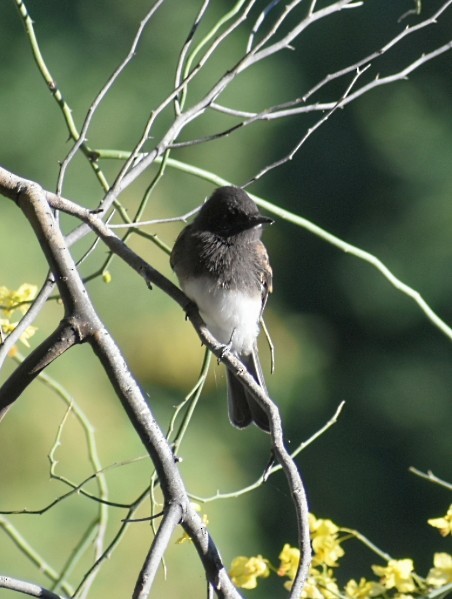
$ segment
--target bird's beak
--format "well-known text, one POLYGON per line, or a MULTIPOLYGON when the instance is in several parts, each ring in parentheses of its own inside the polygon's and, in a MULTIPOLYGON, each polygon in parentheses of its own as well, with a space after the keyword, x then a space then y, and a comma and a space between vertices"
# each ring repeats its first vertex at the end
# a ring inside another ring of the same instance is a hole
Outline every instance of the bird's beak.
POLYGON ((272 218, 261 215, 260 214, 257 218, 256 216, 256 225, 271 225, 275 222, 272 218))

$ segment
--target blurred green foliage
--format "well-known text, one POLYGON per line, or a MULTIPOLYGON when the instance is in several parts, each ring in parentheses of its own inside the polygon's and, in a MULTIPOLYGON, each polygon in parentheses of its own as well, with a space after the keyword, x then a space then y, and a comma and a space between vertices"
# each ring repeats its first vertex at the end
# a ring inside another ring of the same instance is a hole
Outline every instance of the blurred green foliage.
MULTIPOLYGON (((450 341, 429 323, 413 302, 396 291, 377 271, 292 225, 279 221, 265 235, 275 274, 275 291, 267 309, 267 320, 276 349, 276 373, 267 382, 286 422, 288 442, 294 447, 321 427, 343 399, 347 403, 338 423, 298 458, 314 514, 359 530, 395 557, 412 557, 420 574, 429 569, 433 553, 447 546, 426 523, 427 518, 445 513, 449 500, 445 491, 413 476, 407 469, 412 465, 451 480, 452 367, 450 341)), ((452 323, 452 179, 451 56, 449 52, 415 72, 408 80, 372 91, 336 114, 310 138, 295 159, 261 179, 250 191, 303 216, 382 259, 399 278, 418 290, 446 322, 452 323)), ((88 284, 89 293, 148 395, 156 419, 166 429, 174 407, 196 381, 204 351, 181 310, 156 288, 150 293, 139 278, 116 259, 111 266, 112 282, 106 286, 99 278, 88 284)), ((148 2, 42 1, 29 6, 46 62, 80 126, 92 99, 125 54, 148 2)), ((387 42, 402 26, 396 21, 413 3, 367 1, 362 8, 341 13, 308 29, 291 52, 284 53, 240 77, 220 101, 250 111, 299 96, 328 73, 356 61, 387 42)), ((63 118, 37 71, 14 2, 2 4, 0 46, 2 85, 0 96, 0 162, 5 168, 54 190, 59 164, 70 147, 63 118)), ((128 150, 138 138, 151 109, 171 90, 177 56, 197 8, 196 3, 165 3, 133 61, 97 113, 88 137, 91 147, 128 150)), ((236 431, 227 423, 223 369, 215 364, 181 451, 181 467, 189 492, 203 497, 239 488, 259 478, 269 458, 268 439, 257 430, 236 431)), ((67 488, 49 480, 47 457, 66 409, 53 392, 37 381, 2 422, 0 445, 0 510, 42 507, 67 488)), ((297 539, 286 483, 279 474, 253 494, 202 506, 226 563, 239 554, 265 553, 275 560, 283 544, 297 539)), ((48 371, 63 384, 94 423, 102 464, 121 462, 144 453, 90 348, 79 347, 60 358, 48 371)), ((260 168, 286 154, 318 116, 297 117, 285 122, 259 123, 221 140, 176 151, 172 155, 239 184, 252 177, 260 168)), ((60 569, 94 513, 90 500, 74 497, 40 517, 14 516, 13 523, 56 569, 60 569)), ((0 285, 16 288, 23 282, 41 284, 46 274, 46 265, 26 222, 11 202, 3 199, 0 210, 0 285)), ((105 566, 89 597, 128 597, 152 536, 148 523, 132 524, 123 542, 105 566)), ((172 217, 192 209, 213 189, 210 184, 168 169, 146 209, 146 218, 172 217)), ((167 582, 162 571, 155 595, 176 598, 202 596, 206 584, 194 550, 188 543, 169 549, 167 582)), ((409 39, 382 60, 382 72, 393 72, 423 52, 447 41, 452 15, 450 10, 433 26, 409 39)), ((58 470, 76 482, 91 473, 82 429, 70 417, 58 454, 58 470)), ((122 502, 132 501, 148 484, 152 465, 146 459, 109 472, 110 499, 122 502)), ((94 208, 103 194, 85 160, 78 158, 68 171, 63 194, 94 208)), ((0 530, 0 572, 50 585, 0 530)), ((199 84, 195 84, 187 101, 194 102, 208 81, 232 65, 247 38, 240 33, 212 61, 199 84)), ((212 111, 184 131, 183 140, 207 135, 230 122, 212 111)), ((167 256, 147 240, 133 237, 132 248, 171 277, 167 256)), ((374 558, 356 549, 344 566, 344 579, 368 574, 368 565, 374 558)), ((37 344, 61 318, 61 307, 53 300, 38 319, 37 344)), ((155 171, 147 173, 120 198, 132 215, 155 171)), ((107 256, 101 244, 81 268, 85 276, 96 270, 107 256)), ((171 246, 181 226, 172 223, 150 229, 171 246)), ((214 1, 202 30, 207 31, 230 3, 214 1)), ((338 99, 344 90, 344 81, 322 90, 322 100, 338 99)), ((113 509, 107 535, 110 540, 125 512, 113 509)), ((274 597, 278 582, 264 581, 259 596, 274 597)), ((153 133, 157 139, 173 116, 169 109, 153 133)), ((90 563, 91 554, 75 567, 74 582, 90 563)), ((119 164, 101 163, 111 181, 119 164)), ((14 366, 8 364, 1 376, 3 382, 14 366)), ((87 246, 86 241, 74 250, 79 257, 87 246)), ((70 231, 76 223, 67 219, 64 226, 70 231)), ((138 515, 149 514, 148 503, 138 515)))

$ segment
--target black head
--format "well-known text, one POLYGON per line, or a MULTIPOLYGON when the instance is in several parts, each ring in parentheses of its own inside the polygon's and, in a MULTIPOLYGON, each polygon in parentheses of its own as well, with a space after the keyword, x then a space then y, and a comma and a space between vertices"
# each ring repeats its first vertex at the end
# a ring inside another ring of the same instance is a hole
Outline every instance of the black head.
POLYGON ((263 224, 272 224, 274 221, 270 218, 263 216, 259 211, 257 206, 247 193, 238 187, 226 186, 217 189, 204 204, 198 214, 194 222, 195 226, 200 229, 207 230, 213 233, 224 234, 229 235, 236 234, 263 224))

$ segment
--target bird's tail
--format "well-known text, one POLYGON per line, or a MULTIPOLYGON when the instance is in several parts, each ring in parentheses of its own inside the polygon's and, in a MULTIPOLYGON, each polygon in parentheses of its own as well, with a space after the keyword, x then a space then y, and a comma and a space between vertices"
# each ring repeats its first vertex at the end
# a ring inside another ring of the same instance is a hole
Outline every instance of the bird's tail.
MULTIPOLYGON (((257 401, 234 375, 234 374, 227 369, 229 418, 232 424, 238 428, 245 428, 253 422, 260 428, 266 432, 270 431, 269 419, 263 408, 259 405, 257 401)), ((262 388, 266 394, 268 394, 256 348, 248 355, 240 357, 248 371, 262 388)))

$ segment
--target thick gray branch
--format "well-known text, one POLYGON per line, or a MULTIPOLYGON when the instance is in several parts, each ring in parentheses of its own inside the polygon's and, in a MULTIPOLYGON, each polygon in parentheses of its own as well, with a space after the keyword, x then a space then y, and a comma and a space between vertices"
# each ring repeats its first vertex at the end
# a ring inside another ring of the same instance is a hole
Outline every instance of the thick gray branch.
POLYGON ((38 597, 42 599, 61 599, 63 597, 38 585, 6 576, 0 575, 0 588, 4 588, 13 591, 34 597, 38 597))
MULTIPOLYGON (((16 201, 31 222, 57 283, 65 308, 65 320, 75 326, 79 342, 85 341, 89 342, 104 368, 132 424, 153 461, 159 478, 166 505, 179 505, 184 527, 193 540, 209 580, 216 590, 218 597, 236 599, 240 596, 228 576, 216 547, 200 518, 191 505, 186 492, 171 449, 164 435, 153 416, 144 394, 133 377, 118 347, 98 316, 91 302, 46 197, 56 197, 43 191, 37 184, 19 178, 0 168, 0 193, 16 201)), ((26 382, 21 384, 16 377, 14 388, 16 396, 34 378, 33 373, 45 357, 42 345, 29 356, 22 365, 26 382)), ((51 354, 58 345, 59 337, 55 332, 45 350, 51 354)), ((7 380, 4 389, 12 384, 7 380)), ((173 528, 178 524, 171 519, 173 528)), ((167 539, 169 529, 164 532, 167 539)), ((116 245, 119 240, 112 240, 116 245)))

